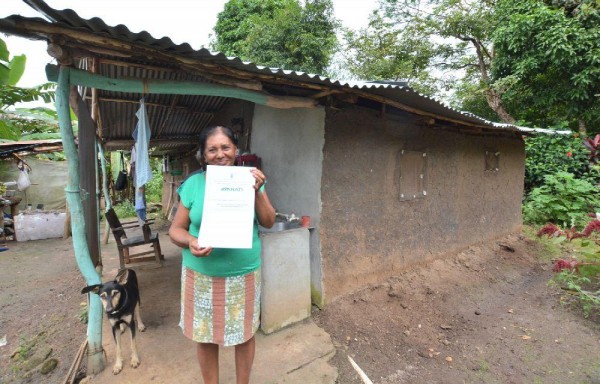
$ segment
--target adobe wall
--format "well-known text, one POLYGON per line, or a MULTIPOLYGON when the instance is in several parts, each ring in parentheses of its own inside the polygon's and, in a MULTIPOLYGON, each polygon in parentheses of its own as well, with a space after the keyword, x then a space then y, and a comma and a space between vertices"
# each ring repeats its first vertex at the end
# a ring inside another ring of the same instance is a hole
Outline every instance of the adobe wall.
POLYGON ((519 230, 521 223, 521 205, 525 161, 524 144, 520 137, 476 136, 429 128, 419 128, 408 114, 404 117, 383 118, 376 112, 356 107, 341 111, 328 109, 326 117, 322 191, 322 206, 320 234, 326 302, 366 284, 379 282, 413 265, 454 253, 470 245, 519 230), (426 197, 401 202, 398 191, 398 154, 402 149, 422 151, 427 155, 426 197), (494 172, 485 171, 485 152, 488 148, 499 152, 499 170, 494 172))

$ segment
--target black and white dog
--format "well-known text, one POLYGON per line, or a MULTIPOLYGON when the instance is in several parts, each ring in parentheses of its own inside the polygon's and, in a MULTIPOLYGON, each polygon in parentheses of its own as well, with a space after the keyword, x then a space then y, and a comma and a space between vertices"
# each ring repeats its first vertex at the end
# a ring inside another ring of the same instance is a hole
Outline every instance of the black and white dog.
POLYGON ((140 298, 136 274, 132 269, 123 269, 117 275, 114 281, 88 286, 82 289, 81 293, 93 292, 99 295, 108 319, 111 325, 113 334, 116 344, 116 360, 113 369, 113 374, 117 374, 121 372, 123 365, 123 361, 121 351, 121 335, 129 326, 131 337, 131 366, 136 369, 140 363, 136 345, 136 320, 137 322, 137 329, 141 332, 145 330, 145 326, 142 322, 140 314, 140 298))

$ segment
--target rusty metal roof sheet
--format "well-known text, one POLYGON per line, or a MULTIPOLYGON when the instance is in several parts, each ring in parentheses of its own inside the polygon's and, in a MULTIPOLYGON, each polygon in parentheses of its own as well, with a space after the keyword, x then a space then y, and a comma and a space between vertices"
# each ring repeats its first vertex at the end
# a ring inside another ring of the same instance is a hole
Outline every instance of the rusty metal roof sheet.
POLYGON ((40 153, 60 151, 62 150, 62 139, 50 139, 48 140, 34 140, 10 142, 0 142, 0 159, 4 159, 10 157, 14 154, 19 155, 24 155, 34 153, 40 153))

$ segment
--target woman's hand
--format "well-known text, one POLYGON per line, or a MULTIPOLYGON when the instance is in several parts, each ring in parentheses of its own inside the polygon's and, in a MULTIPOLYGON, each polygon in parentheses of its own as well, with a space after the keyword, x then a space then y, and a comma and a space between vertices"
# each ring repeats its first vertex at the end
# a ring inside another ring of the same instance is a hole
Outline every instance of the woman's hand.
POLYGON ((275 211, 267 195, 266 190, 261 191, 260 189, 265 183, 266 178, 262 171, 252 167, 251 171, 256 181, 254 187, 256 195, 255 200, 255 209, 258 221, 260 225, 266 228, 271 228, 275 220, 275 211))
POLYGON ((205 257, 210 255, 213 249, 212 247, 200 247, 198 243, 198 239, 192 236, 189 241, 189 244, 188 244, 190 251, 194 256, 199 257, 205 257))
POLYGON ((255 180, 254 190, 259 191, 262 186, 264 185, 266 178, 264 174, 259 170, 255 168, 253 168, 250 170, 255 180))

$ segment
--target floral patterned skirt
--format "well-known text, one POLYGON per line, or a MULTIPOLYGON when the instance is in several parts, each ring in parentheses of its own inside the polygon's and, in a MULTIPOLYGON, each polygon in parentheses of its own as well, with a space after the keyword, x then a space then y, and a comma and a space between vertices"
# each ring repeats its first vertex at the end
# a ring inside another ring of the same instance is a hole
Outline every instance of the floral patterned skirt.
POLYGON ((182 266, 181 287, 181 309, 180 326, 185 336, 197 342, 217 344, 223 346, 231 346, 241 344, 252 338, 259 326, 261 285, 260 269, 243 276, 225 277, 211 277, 182 266))

